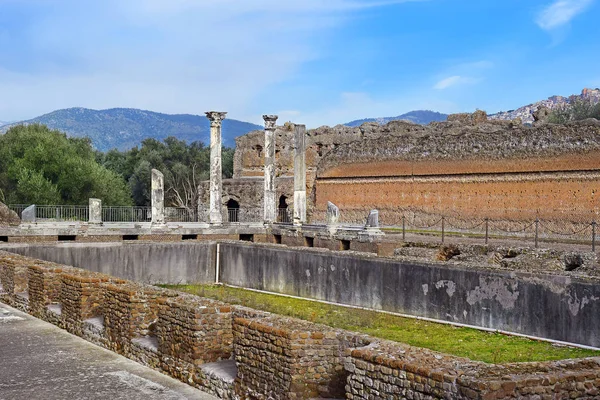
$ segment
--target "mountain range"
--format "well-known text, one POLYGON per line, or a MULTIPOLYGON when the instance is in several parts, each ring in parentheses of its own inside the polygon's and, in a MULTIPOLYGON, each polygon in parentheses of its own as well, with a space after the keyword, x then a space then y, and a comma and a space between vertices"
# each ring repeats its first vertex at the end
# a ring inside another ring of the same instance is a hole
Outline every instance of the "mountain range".
MULTIPOLYGON (((171 135, 188 142, 201 141, 207 145, 210 141, 210 123, 205 116, 182 114, 173 115, 128 108, 117 108, 105 110, 95 110, 83 108, 70 108, 55 111, 32 119, 0 126, 0 133, 4 133, 11 127, 18 124, 27 124, 38 123, 47 125, 50 129, 56 129, 75 137, 89 137, 94 147, 102 152, 114 148, 125 150, 139 145, 144 138, 154 138, 160 141, 171 135)), ((264 127, 250 123, 226 118, 223 122, 222 135, 224 146, 235 147, 235 137, 264 127)))
POLYGON ((359 126, 366 122, 376 122, 382 125, 389 123, 390 121, 403 120, 419 124, 425 125, 431 122, 437 122, 446 121, 448 115, 441 113, 428 110, 416 110, 395 117, 391 117, 369 118, 351 121, 343 125, 354 127, 359 126))
MULTIPOLYGON (((57 129, 75 137, 90 137, 95 148, 103 152, 113 148, 125 150, 138 145, 146 138, 164 139, 170 135, 189 142, 200 140, 207 145, 210 141, 210 132, 209 121, 205 116, 186 114, 173 115, 128 108, 118 108, 103 110, 95 110, 83 108, 70 108, 55 111, 26 121, 7 123, 0 122, 0 134, 4 133, 12 126, 19 124, 42 123, 53 129, 57 129)), ((567 97, 555 96, 516 109, 489 115, 490 119, 512 120, 519 117, 525 123, 533 123, 532 112, 542 105, 552 110, 580 99, 585 99, 600 103, 600 89, 583 89, 580 95, 574 95, 567 97)), ((352 127, 359 126, 366 122, 376 122, 383 125, 395 120, 404 120, 419 124, 427 124, 434 121, 446 121, 447 114, 426 110, 416 110, 394 117, 366 118, 349 122, 343 125, 352 127)), ((253 130, 262 130, 264 126, 227 118, 223 122, 223 145, 230 147, 235 147, 235 137, 243 135, 253 130)))

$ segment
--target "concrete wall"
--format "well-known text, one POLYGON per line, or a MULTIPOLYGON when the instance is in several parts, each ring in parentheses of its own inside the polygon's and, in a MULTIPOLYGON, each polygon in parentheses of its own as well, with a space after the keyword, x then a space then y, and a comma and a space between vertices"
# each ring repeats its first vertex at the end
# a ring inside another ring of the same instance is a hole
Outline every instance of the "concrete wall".
POLYGON ((91 271, 104 273, 121 278, 140 282, 173 284, 196 283, 211 283, 215 281, 215 272, 216 242, 211 242, 194 243, 84 243, 65 243, 42 245, 17 244, 0 246, 1 249, 31 257, 73 266, 91 271))
POLYGON ((486 270, 470 270, 443 266, 404 262, 325 251, 239 244, 224 242, 221 246, 221 282, 228 284, 345 304, 372 308, 514 332, 599 347, 600 339, 600 285, 563 276, 558 276, 486 270))

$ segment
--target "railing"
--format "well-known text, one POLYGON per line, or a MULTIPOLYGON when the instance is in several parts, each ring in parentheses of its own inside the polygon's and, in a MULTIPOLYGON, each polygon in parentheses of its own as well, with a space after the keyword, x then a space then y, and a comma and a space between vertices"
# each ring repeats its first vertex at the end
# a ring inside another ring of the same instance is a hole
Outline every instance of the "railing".
POLYGON ((198 211, 194 212, 195 211, 185 208, 165 207, 164 211, 165 215, 165 222, 198 222, 199 218, 198 211))
POLYGON ((280 223, 284 223, 284 224, 293 222, 293 210, 290 208, 280 208, 278 209, 277 218, 277 222, 280 223))
POLYGON ((21 217, 22 219, 22 213, 26 208, 30 206, 31 205, 25 204, 9 204, 8 206, 10 210, 16 212, 20 219, 21 217))
POLYGON ((243 208, 228 208, 226 216, 226 223, 243 223, 262 222, 264 218, 263 212, 263 208, 253 208, 249 209, 243 208))
MULTIPOLYGON (((492 240, 502 240, 511 239, 532 241, 537 248, 540 242, 554 242, 580 244, 589 244, 594 252, 598 238, 596 215, 582 216, 566 216, 559 219, 545 219, 537 218, 533 219, 465 218, 456 215, 442 214, 433 214, 410 211, 389 212, 380 210, 379 219, 381 229, 388 233, 401 234, 404 241, 408 235, 431 235, 440 236, 443 243, 447 236, 460 236, 475 239, 480 239, 486 243, 492 240)), ((339 224, 345 226, 365 226, 369 210, 340 210, 339 224)), ((326 219, 325 211, 312 213, 311 223, 325 223, 326 219)))
POLYGON ((42 206, 35 205, 35 215, 36 221, 54 221, 58 222, 71 221, 89 221, 89 207, 87 206, 52 205, 40 205, 42 206))
POLYGON ((152 218, 152 214, 151 207, 127 206, 108 206, 102 208, 102 222, 151 222, 152 218))

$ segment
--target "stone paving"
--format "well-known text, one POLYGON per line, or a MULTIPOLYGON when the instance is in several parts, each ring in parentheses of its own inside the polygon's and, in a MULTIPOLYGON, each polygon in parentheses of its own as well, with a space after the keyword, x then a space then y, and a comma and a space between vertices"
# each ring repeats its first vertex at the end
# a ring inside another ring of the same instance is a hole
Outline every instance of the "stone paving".
POLYGON ((40 399, 48 400, 77 399, 180 400, 189 399, 209 400, 217 399, 190 386, 152 370, 70 334, 50 324, 27 315, 4 304, 0 304, 0 400, 25 399, 31 400, 40 399))

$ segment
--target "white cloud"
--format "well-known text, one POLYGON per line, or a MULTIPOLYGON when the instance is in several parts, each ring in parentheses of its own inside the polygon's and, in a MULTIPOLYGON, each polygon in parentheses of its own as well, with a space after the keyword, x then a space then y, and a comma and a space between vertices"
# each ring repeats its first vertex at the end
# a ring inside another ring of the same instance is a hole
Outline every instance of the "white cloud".
MULTIPOLYGON (((294 78, 305 63, 318 59, 326 50, 321 45, 329 32, 346 23, 353 11, 402 3, 412 0, 382 1, 356 0, 170 0, 106 0, 102 2, 80 2, 68 0, 56 4, 29 26, 20 27, 31 41, 23 51, 34 59, 23 68, 10 67, 1 60, 9 58, 0 50, 0 118, 13 120, 30 118, 59 108, 78 106, 93 108, 132 107, 164 112, 201 114, 207 109, 221 109, 229 112, 228 117, 239 119, 253 118, 253 122, 262 123, 256 106, 261 98, 275 87, 294 78)), ((46 4, 41 0, 22 1, 31 5, 46 4)), ((287 105, 294 108, 300 105, 287 105)))
POLYGON ((593 0, 557 0, 542 10, 538 15, 536 19, 536 22, 539 27, 545 30, 552 30, 569 23, 574 17, 583 12, 595 1, 593 0))
POLYGON ((470 77, 466 77, 458 75, 454 75, 440 80, 433 86, 434 89, 441 90, 456 86, 468 84, 472 84, 476 83, 480 80, 475 78, 470 77))

